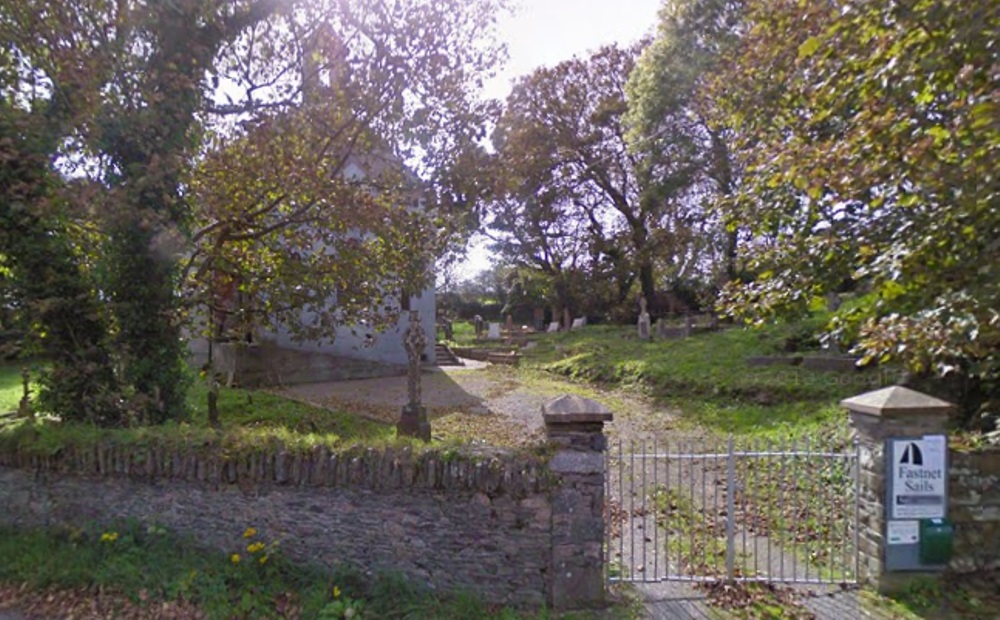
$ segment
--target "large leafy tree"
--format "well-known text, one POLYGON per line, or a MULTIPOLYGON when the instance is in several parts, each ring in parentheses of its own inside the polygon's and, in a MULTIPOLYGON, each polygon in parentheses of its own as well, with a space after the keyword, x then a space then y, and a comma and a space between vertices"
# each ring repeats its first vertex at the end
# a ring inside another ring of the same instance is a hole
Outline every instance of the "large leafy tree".
POLYGON ((866 285, 872 294, 840 318, 869 359, 899 359, 918 371, 961 371, 995 383, 1000 342, 1000 243, 1000 197, 996 163, 1000 154, 1000 105, 998 101, 1000 6, 996 1, 972 3, 949 0, 805 3, 790 1, 750 2, 750 29, 714 89, 727 102, 725 118, 740 134, 739 155, 747 167, 745 191, 733 214, 752 228, 757 240, 744 248, 760 275, 754 282, 730 289, 729 307, 757 318, 804 308, 809 299, 838 288, 845 280, 866 285))
POLYGON ((736 279, 739 223, 715 205, 732 197, 739 183, 739 169, 731 154, 732 130, 712 113, 717 104, 707 87, 728 49, 737 43, 743 28, 745 0, 666 0, 660 11, 656 36, 640 57, 627 85, 628 111, 626 119, 630 149, 641 155, 638 175, 658 191, 662 200, 680 201, 701 214, 703 222, 698 239, 703 257, 716 264, 711 268, 722 281, 736 279))
POLYGON ((628 48, 606 46, 587 58, 576 58, 530 74, 515 85, 496 130, 498 192, 491 211, 490 227, 498 232, 497 248, 519 264, 535 267, 555 278, 555 290, 568 289, 577 276, 615 283, 615 302, 623 301, 637 280, 644 295, 652 300, 657 290, 657 266, 692 260, 685 246, 694 222, 677 196, 669 191, 666 177, 649 174, 645 154, 628 150, 623 117, 626 111, 625 86, 642 46, 628 48))
POLYGON ((95 1, 85 12, 58 2, 0 4, 0 202, 0 284, 4 289, 4 303, 15 309, 20 323, 33 337, 25 350, 45 355, 50 363, 40 377, 42 405, 68 418, 104 423, 117 421, 118 388, 108 344, 107 316, 96 294, 91 275, 74 242, 80 229, 81 198, 92 194, 80 183, 66 183, 53 165, 64 144, 80 139, 79 120, 94 108, 102 78, 109 70, 110 47, 104 29, 90 18, 110 12, 112 7, 95 1))
MULTIPOLYGON (((92 180, 87 212, 104 242, 104 253, 87 261, 103 276, 99 288, 88 293, 110 301, 112 332, 116 337, 125 395, 143 420, 154 422, 183 414, 181 279, 188 273, 225 273, 302 307, 367 265, 364 294, 377 290, 383 262, 398 267, 396 280, 426 277, 426 259, 402 261, 402 229, 429 243, 433 234, 413 224, 413 216, 400 203, 412 204, 414 182, 397 169, 361 189, 343 178, 344 162, 376 155, 414 163, 427 179, 444 179, 460 153, 479 136, 476 87, 497 60, 497 48, 486 37, 501 1, 455 2, 346 2, 254 0, 223 2, 200 0, 102 2, 91 0, 63 2, 0 2, 0 25, 10 32, 3 61, 8 125, 14 135, 23 130, 22 116, 36 113, 39 101, 67 109, 40 142, 41 159, 60 162, 51 177, 60 182, 72 164, 80 164, 73 174, 92 180), (315 259, 301 259, 305 252, 349 238, 356 240, 315 259)), ((28 281, 39 281, 44 262, 18 263, 28 281)), ((357 319, 361 305, 345 304, 337 320, 357 319)), ((35 228, 44 234, 69 240, 49 222, 35 228)), ((36 188, 40 174, 22 174, 36 188)), ((332 322, 313 327, 329 331, 332 322)))
POLYGON ((376 327, 394 318, 385 308, 389 297, 424 288, 433 256, 458 227, 430 228, 431 221, 461 214, 470 204, 463 197, 467 153, 474 153, 488 104, 477 100, 477 82, 495 66, 500 50, 490 40, 491 17, 502 5, 486 0, 478 3, 408 2, 311 3, 282 17, 278 24, 262 24, 246 38, 273 38, 276 52, 258 59, 247 41, 237 41, 219 72, 219 79, 233 85, 226 102, 216 106, 210 152, 192 176, 192 198, 199 225, 194 252, 185 262, 200 300, 213 305, 220 278, 243 297, 243 318, 256 325, 282 324, 302 338, 333 338, 337 326, 363 319, 376 327), (226 119, 235 114, 242 119, 235 129, 226 119))

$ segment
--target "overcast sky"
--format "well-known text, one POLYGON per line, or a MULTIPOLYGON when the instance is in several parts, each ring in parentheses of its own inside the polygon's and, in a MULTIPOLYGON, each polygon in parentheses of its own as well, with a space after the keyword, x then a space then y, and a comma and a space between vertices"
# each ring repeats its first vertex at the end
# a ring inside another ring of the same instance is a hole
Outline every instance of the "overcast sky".
MULTIPOLYGON (((529 73, 539 66, 549 66, 613 42, 632 43, 653 30, 661 0, 520 0, 520 5, 513 16, 499 23, 499 35, 509 48, 509 60, 503 72, 487 86, 486 96, 502 99, 506 97, 514 78, 529 73)), ((460 281, 469 278, 488 266, 490 262, 487 252, 480 243, 473 243, 467 260, 454 274, 460 281)))

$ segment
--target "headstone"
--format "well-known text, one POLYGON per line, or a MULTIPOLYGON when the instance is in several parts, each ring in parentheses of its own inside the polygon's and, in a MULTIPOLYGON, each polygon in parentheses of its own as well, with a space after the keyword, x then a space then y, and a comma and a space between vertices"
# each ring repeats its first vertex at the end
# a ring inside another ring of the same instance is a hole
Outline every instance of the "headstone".
POLYGON ((559 329, 560 325, 558 321, 555 321, 550 323, 547 329, 547 333, 554 333, 559 331, 559 329))
POLYGON ((501 328, 500 323, 496 322, 490 322, 488 325, 487 339, 495 340, 501 338, 501 328))
POLYGON ((690 315, 686 315, 683 335, 686 339, 691 336, 694 330, 694 318, 690 315))
POLYGON ((544 322, 544 318, 545 312, 544 308, 535 308, 533 314, 533 329, 537 331, 541 331, 545 328, 544 322))
POLYGON ((409 315, 409 325, 404 336, 404 346, 407 353, 408 363, 407 373, 408 403, 403 408, 400 420, 397 426, 397 432, 401 435, 416 437, 426 441, 431 440, 430 427, 426 410, 421 404, 422 396, 421 392, 420 371, 421 358, 427 344, 427 338, 420 322, 418 311, 410 310, 409 315))
POLYGON ((568 308, 564 308, 563 315, 563 328, 567 331, 571 330, 572 322, 572 318, 570 312, 568 308))
POLYGON ((661 339, 666 337, 666 324, 663 317, 658 318, 653 327, 653 330, 656 338, 661 338, 661 339))
POLYGON ((576 329, 581 328, 586 325, 586 317, 581 317, 573 320, 572 329, 576 329))
POLYGON ((638 335, 641 340, 650 340, 650 316, 647 311, 647 302, 645 297, 640 297, 640 313, 637 326, 638 330, 638 335))
POLYGON ((474 317, 473 321, 475 333, 477 338, 481 337, 483 332, 484 326, 484 322, 482 316, 477 314, 474 317))

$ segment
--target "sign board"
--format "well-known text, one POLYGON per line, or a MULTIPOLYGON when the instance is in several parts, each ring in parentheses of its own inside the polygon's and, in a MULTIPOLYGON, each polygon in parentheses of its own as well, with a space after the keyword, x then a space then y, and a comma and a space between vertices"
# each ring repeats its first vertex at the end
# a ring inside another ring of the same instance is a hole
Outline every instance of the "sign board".
POLYGON ((895 439, 890 440, 890 510, 889 519, 905 519, 942 518, 946 516, 947 481, 947 466, 946 461, 947 443, 944 435, 932 435, 919 438, 895 439))
POLYGON ((909 545, 919 543, 919 521, 910 520, 904 521, 889 521, 887 525, 887 545, 909 545))

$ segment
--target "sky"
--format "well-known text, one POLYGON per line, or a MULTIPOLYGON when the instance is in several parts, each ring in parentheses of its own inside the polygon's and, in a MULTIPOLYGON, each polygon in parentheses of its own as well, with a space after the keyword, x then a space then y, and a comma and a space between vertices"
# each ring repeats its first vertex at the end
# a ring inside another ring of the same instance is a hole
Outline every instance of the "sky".
MULTIPOLYGON (((502 20, 498 26, 500 38, 508 45, 509 60, 501 73, 486 86, 485 96, 502 99, 506 97, 515 78, 528 73, 541 66, 550 66, 613 42, 632 43, 653 30, 662 0, 521 0, 513 15, 502 20)), ((470 247, 467 260, 458 267, 455 274, 458 280, 467 280, 490 265, 488 254, 480 239, 470 247)))

